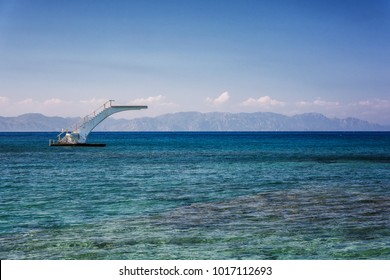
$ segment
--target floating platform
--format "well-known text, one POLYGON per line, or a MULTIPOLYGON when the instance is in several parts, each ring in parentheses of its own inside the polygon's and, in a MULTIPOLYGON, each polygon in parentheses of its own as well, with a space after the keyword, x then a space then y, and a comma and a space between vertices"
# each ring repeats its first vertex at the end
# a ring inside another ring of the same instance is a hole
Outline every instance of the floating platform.
POLYGON ((74 143, 76 144, 68 143, 50 143, 49 146, 60 146, 77 147, 105 147, 106 145, 107 144, 101 143, 74 143))

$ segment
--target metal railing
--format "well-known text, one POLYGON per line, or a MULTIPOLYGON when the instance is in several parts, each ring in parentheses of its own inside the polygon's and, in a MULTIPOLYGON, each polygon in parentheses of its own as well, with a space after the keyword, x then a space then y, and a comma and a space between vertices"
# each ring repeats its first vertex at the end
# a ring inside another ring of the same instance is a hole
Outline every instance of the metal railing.
POLYGON ((82 121, 76 124, 73 131, 75 131, 94 118, 106 109, 111 107, 112 106, 112 102, 114 102, 114 100, 110 100, 106 102, 105 103, 95 110, 90 114, 83 117, 82 121))

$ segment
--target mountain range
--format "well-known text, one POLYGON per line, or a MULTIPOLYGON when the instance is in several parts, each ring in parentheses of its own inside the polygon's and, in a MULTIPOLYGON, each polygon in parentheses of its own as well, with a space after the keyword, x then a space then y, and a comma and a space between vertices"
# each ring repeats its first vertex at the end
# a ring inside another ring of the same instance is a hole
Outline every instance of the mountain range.
MULTIPOLYGON (((261 112, 251 113, 224 113, 218 112, 210 113, 188 112, 167 114, 156 117, 146 117, 129 120, 108 118, 96 127, 95 131, 390 131, 390 126, 386 126, 370 123, 366 121, 355 118, 347 118, 343 119, 335 118, 330 118, 318 113, 308 113, 290 116, 274 113, 261 112)), ((81 118, 50 117, 35 113, 31 113, 13 117, 0 117, 0 131, 6 132, 41 131, 60 131, 66 128, 72 128, 74 124, 80 122, 81 118)))

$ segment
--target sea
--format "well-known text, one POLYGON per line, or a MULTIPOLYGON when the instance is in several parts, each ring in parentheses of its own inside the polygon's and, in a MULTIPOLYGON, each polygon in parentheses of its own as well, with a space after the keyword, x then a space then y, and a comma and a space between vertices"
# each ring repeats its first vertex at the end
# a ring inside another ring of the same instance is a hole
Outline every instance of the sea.
POLYGON ((240 260, 283 260, 390 259, 390 132, 94 132, 89 136, 88 143, 106 143, 107 147, 48 147, 49 139, 56 139, 56 133, 0 133, 0 260, 68 260, 110 260, 177 260, 240 260))

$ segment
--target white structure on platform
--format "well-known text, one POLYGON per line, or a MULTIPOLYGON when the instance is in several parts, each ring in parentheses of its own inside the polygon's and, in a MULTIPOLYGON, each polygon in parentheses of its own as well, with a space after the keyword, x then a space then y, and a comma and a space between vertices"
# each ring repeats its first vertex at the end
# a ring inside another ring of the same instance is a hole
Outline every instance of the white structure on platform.
POLYGON ((122 111, 147 109, 147 106, 116 106, 112 105, 113 100, 109 100, 91 114, 84 117, 81 123, 76 125, 75 129, 71 133, 67 130, 62 132, 58 135, 58 141, 56 144, 52 139, 50 143, 52 145, 70 145, 85 144, 87 140, 89 133, 100 123, 109 116, 122 111))

